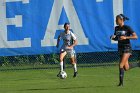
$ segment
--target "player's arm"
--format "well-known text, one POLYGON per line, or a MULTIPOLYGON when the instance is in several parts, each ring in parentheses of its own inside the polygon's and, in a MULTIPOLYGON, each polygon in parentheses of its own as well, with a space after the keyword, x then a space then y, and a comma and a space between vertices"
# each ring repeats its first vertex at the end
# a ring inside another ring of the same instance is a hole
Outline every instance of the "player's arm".
POLYGON ((138 37, 136 33, 134 31, 134 34, 133 32, 131 36, 127 36, 126 39, 138 39, 138 37))
POLYGON ((57 43, 56 47, 58 48, 59 47, 59 43, 61 38, 60 34, 57 39, 57 43))
POLYGON ((134 33, 133 32, 131 36, 121 36, 120 38, 121 40, 130 39, 137 39, 138 37, 135 32, 134 33))
POLYGON ((132 33, 132 35, 130 36, 121 36, 120 38, 121 40, 130 39, 138 39, 138 37, 136 33, 132 33))
POLYGON ((117 40, 116 37, 116 35, 111 35, 110 38, 112 40, 117 40))
POLYGON ((78 44, 77 37, 76 38, 75 34, 71 33, 73 41, 73 43, 70 47, 72 48, 78 44))
POLYGON ((74 49, 72 48, 78 44, 78 42, 76 38, 74 41, 73 39, 73 44, 72 45, 67 47, 69 49, 74 49))
POLYGON ((72 47, 76 46, 78 43, 77 39, 76 39, 72 42, 74 43, 70 46, 72 47))
POLYGON ((110 37, 111 40, 113 40, 117 41, 118 40, 116 36, 116 31, 117 27, 115 27, 115 31, 113 36, 112 34, 110 37))
POLYGON ((128 26, 128 30, 131 34, 131 36, 123 36, 119 37, 123 40, 128 39, 137 39, 138 38, 137 34, 133 31, 131 27, 128 26))
POLYGON ((78 42, 76 36, 72 33, 71 33, 73 41, 73 44, 70 46, 67 47, 70 49, 74 49, 72 48, 78 44, 78 42))

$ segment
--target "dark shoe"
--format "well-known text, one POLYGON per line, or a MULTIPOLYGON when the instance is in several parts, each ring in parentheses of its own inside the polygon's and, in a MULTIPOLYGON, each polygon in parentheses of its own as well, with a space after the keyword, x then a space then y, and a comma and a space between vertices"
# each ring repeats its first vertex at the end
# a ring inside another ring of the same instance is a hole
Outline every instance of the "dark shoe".
POLYGON ((60 77, 61 70, 57 75, 57 77, 60 77))
POLYGON ((139 60, 138 65, 140 68, 140 62, 139 60))
POLYGON ((123 83, 119 83, 118 86, 123 86, 123 83))
POLYGON ((74 77, 76 77, 78 73, 79 72, 74 72, 73 78, 74 77))

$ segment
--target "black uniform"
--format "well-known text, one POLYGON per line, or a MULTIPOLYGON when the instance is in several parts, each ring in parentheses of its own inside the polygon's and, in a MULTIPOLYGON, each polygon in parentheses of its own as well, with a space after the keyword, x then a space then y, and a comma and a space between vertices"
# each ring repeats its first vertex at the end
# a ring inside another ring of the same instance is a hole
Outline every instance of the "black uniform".
POLYGON ((128 36, 133 35, 131 34, 135 32, 131 29, 132 28, 126 25, 125 25, 121 27, 120 26, 116 26, 115 29, 115 33, 113 34, 117 36, 116 37, 118 40, 118 51, 121 56, 123 53, 132 53, 132 51, 131 44, 129 39, 124 40, 120 40, 120 36, 128 36))

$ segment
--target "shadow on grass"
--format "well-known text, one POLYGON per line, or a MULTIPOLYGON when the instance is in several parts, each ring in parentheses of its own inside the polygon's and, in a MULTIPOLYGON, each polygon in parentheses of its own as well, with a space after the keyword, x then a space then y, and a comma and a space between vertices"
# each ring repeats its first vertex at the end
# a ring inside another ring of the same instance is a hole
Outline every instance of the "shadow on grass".
MULTIPOLYGON (((68 87, 54 88, 39 88, 31 89, 19 90, 20 91, 42 91, 45 90, 43 91, 48 90, 64 90, 77 89, 85 89, 94 88, 92 89, 97 88, 101 88, 112 87, 110 86, 89 86, 85 87, 68 87)), ((114 86, 113 85, 113 87, 114 87, 114 86)))
POLYGON ((79 89, 88 88, 86 87, 64 87, 62 88, 40 88, 36 89, 38 88, 34 89, 30 89, 20 90, 18 91, 34 91, 47 90, 64 90, 75 89, 79 89))

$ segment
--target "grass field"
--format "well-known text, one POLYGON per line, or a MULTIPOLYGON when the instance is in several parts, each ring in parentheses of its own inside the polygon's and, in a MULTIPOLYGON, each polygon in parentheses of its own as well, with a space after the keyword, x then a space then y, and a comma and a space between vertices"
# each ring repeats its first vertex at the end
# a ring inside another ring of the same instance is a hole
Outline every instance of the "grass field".
POLYGON ((118 79, 118 68, 116 67, 96 67, 92 68, 79 68, 79 72, 78 77, 74 78, 72 77, 73 75, 73 69, 66 69, 68 76, 66 79, 60 79, 56 77, 57 72, 58 74, 58 69, 52 69, 32 70, 16 70, 0 71, 0 93, 140 93, 140 68, 136 68, 129 71, 125 73, 124 86, 122 87, 117 87, 118 79))

